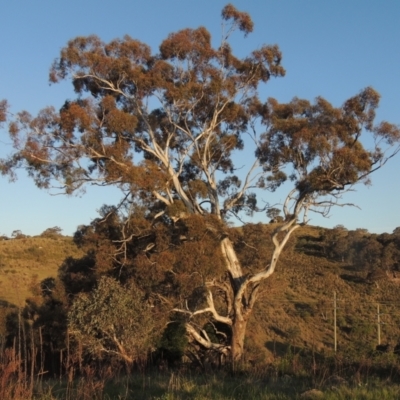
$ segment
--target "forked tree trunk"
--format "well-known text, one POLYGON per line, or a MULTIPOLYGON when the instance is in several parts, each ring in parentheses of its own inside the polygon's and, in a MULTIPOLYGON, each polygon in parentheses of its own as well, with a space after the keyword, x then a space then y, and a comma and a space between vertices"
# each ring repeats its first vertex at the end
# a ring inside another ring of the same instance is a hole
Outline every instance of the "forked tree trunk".
MULTIPOLYGON (((243 316, 240 304, 232 320, 231 358, 233 365, 241 360, 244 350, 244 341, 248 318, 243 316)), ((221 242, 221 248, 224 259, 231 278, 232 292, 237 293, 243 281, 243 275, 240 263, 232 242, 229 238, 224 238, 221 242)), ((233 298, 233 303, 235 303, 235 299, 233 298)))
POLYGON ((244 277, 235 250, 231 241, 227 239, 222 245, 223 253, 227 262, 227 266, 232 278, 233 290, 235 294, 233 302, 234 314, 232 321, 232 329, 231 356, 233 365, 242 359, 244 351, 244 342, 248 320, 251 314, 254 303, 256 300, 258 287, 261 282, 269 277, 274 271, 280 255, 283 249, 292 233, 300 225, 294 225, 295 219, 276 229, 272 236, 272 241, 275 247, 269 264, 265 269, 249 277, 244 277), (283 230, 287 231, 281 241, 278 240, 278 233, 283 230), (250 289, 250 295, 245 296, 245 291, 250 289))
MULTIPOLYGON (((221 247, 222 255, 225 261, 227 271, 229 272, 231 289, 225 292, 227 300, 228 314, 234 314, 230 317, 224 317, 219 315, 215 308, 213 299, 211 293, 208 299, 208 303, 209 307, 200 312, 211 312, 216 321, 226 323, 231 326, 232 333, 232 337, 230 345, 230 350, 233 367, 242 359, 244 352, 244 341, 246 333, 247 324, 257 297, 258 288, 261 282, 268 278, 274 272, 279 256, 291 234, 299 225, 293 225, 296 221, 293 217, 292 219, 276 229, 272 236, 272 241, 274 245, 274 250, 271 256, 270 263, 262 270, 252 275, 248 274, 244 275, 232 241, 227 236, 221 240, 221 247), (279 242, 278 234, 284 230, 284 236, 279 242)), ((201 344, 208 348, 215 348, 215 345, 205 339, 195 331, 195 329, 188 324, 188 332, 201 344)))

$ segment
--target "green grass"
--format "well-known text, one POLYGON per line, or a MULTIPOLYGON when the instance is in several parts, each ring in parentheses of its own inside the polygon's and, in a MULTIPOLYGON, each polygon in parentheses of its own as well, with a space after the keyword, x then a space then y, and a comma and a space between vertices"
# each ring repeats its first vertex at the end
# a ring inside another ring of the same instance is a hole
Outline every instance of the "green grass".
MULTIPOLYGON (((307 398, 300 395, 313 388, 308 379, 290 379, 282 378, 272 379, 267 377, 231 376, 223 373, 215 374, 202 374, 173 372, 169 374, 135 374, 106 382, 97 380, 77 379, 71 384, 50 381, 43 384, 41 390, 34 398, 38 400, 53 399, 63 400, 96 399, 109 400, 113 399, 138 400, 207 400, 211 399, 220 400, 271 400, 298 399, 307 398)), ((329 400, 360 399, 366 400, 387 399, 398 399, 400 395, 400 386, 396 384, 388 384, 384 381, 373 381, 351 386, 347 385, 316 388, 323 397, 315 397, 329 400)))

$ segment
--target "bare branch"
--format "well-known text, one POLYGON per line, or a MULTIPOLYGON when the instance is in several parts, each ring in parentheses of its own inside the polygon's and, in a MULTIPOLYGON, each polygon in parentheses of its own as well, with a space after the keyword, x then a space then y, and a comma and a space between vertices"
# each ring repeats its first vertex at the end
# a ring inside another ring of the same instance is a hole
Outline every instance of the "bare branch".
POLYGON ((189 310, 184 310, 177 308, 175 308, 171 311, 188 314, 191 318, 195 317, 196 315, 200 315, 206 313, 211 313, 211 316, 212 314, 214 320, 228 325, 231 326, 232 322, 231 318, 219 315, 215 308, 213 297, 211 291, 208 291, 206 298, 208 306, 208 307, 203 309, 192 312, 189 310))
POLYGON ((185 325, 186 329, 189 335, 192 337, 200 344, 205 348, 215 350, 223 354, 228 355, 230 350, 230 346, 228 346, 211 342, 211 341, 206 339, 199 334, 193 326, 189 323, 188 323, 186 324, 185 325))

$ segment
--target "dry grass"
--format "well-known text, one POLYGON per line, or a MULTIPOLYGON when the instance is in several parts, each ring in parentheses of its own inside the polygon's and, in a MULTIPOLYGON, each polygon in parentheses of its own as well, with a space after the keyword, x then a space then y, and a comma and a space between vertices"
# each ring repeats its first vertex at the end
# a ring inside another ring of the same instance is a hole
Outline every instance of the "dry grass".
MULTIPOLYGON (((344 263, 330 261, 317 252, 313 255, 299 248, 299 244, 306 240, 313 245, 319 243, 312 238, 317 239, 322 232, 322 228, 307 226, 296 231, 281 256, 276 272, 264 285, 248 327, 247 344, 247 357, 253 363, 271 361, 293 349, 297 351, 304 349, 320 353, 333 352, 334 344, 333 293, 337 292, 337 349, 344 352, 373 351, 378 343, 377 314, 377 304, 380 304, 381 320, 381 343, 391 343, 394 347, 400 339, 398 328, 400 324, 399 302, 398 297, 400 289, 398 283, 386 277, 377 284, 366 281, 368 271, 351 266, 344 263)), ((267 231, 273 227, 265 226, 267 231)))
POLYGON ((0 241, 0 301, 6 302, 20 306, 24 304, 26 298, 31 295, 29 289, 34 279, 38 282, 48 277, 56 277, 57 271, 63 260, 69 256, 76 257, 84 255, 76 246, 70 237, 62 237, 55 239, 36 237, 29 237, 29 238, 5 240, 0 241))

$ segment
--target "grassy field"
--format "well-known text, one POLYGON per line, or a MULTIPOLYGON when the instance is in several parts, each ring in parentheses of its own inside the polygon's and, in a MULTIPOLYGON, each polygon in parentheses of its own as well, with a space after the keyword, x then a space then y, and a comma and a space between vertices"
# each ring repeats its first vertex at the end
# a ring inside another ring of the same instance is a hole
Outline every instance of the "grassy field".
POLYGON ((220 400, 276 400, 305 399, 348 400, 392 400, 400 398, 400 389, 399 385, 371 379, 356 384, 344 382, 338 385, 316 385, 308 378, 292 378, 288 376, 273 378, 255 374, 229 375, 222 372, 215 374, 169 372, 171 373, 154 373, 134 374, 113 379, 108 381, 83 377, 69 381, 52 380, 37 382, 31 390, 15 385, 2 392, 3 399, 26 400, 84 400, 88 399, 109 400, 220 400))
POLYGON ((57 271, 63 260, 69 256, 76 257, 80 257, 82 253, 73 242, 71 237, 61 237, 55 238, 29 237, 28 238, 4 240, 0 241, 0 301, 22 306, 26 298, 31 296, 29 289, 34 282, 39 282, 48 277, 56 277, 57 271))

